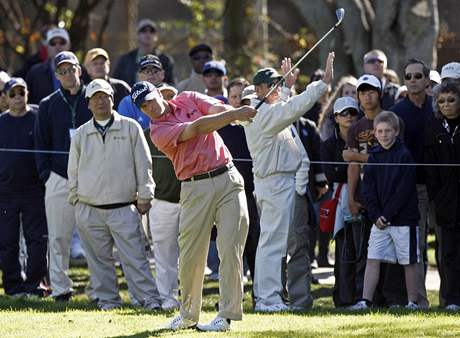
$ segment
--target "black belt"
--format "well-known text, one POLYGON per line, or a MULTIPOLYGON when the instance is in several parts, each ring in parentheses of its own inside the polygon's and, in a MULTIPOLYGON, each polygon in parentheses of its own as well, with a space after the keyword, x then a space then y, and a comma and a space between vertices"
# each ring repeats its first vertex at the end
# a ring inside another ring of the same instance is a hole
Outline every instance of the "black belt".
POLYGON ((234 166, 232 162, 231 162, 226 165, 212 171, 201 174, 195 175, 189 178, 183 180, 183 182, 195 181, 209 178, 217 176, 225 172, 226 172, 234 166))
POLYGON ((137 201, 133 201, 131 202, 120 203, 101 205, 91 205, 92 207, 100 209, 109 210, 123 207, 128 206, 134 204, 135 206, 136 202, 137 201))

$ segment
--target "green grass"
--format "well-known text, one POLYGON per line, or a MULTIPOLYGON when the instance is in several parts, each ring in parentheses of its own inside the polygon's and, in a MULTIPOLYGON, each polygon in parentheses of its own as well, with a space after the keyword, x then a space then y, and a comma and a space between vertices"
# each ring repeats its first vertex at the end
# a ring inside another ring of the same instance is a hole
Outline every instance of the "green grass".
MULTIPOLYGON (((375 336, 382 337, 460 337, 459 314, 451 314, 436 308, 437 302, 437 292, 429 292, 430 303, 435 306, 428 312, 410 312, 403 310, 376 310, 356 314, 352 314, 334 309, 331 300, 331 285, 319 285, 313 287, 315 304, 312 310, 303 314, 286 313, 273 315, 255 314, 250 310, 251 303, 249 291, 245 293, 244 305, 245 311, 244 320, 240 322, 232 322, 232 332, 222 334, 200 333, 192 330, 170 333, 160 329, 175 314, 147 311, 127 305, 123 308, 107 312, 99 311, 94 304, 89 303, 83 291, 88 279, 88 271, 83 268, 72 268, 71 276, 75 283, 76 295, 69 304, 56 304, 51 299, 37 300, 12 299, 5 296, 0 296, 0 338, 15 337, 140 337, 213 337, 329 337, 333 336, 346 337, 354 336, 359 337, 375 336)), ((201 321, 209 321, 215 316, 214 305, 217 301, 218 283, 208 281, 205 286, 201 321)), ((122 298, 127 301, 126 283, 120 275, 120 286, 122 298)))

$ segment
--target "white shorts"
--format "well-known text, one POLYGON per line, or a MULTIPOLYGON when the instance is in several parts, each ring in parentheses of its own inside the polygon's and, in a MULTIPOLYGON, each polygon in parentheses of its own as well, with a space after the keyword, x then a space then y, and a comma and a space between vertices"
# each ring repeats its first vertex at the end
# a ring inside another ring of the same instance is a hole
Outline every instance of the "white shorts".
POLYGON ((418 263, 420 252, 419 254, 418 241, 419 231, 418 226, 388 226, 383 229, 379 229, 375 224, 372 227, 369 240, 368 255, 368 259, 380 260, 391 263, 398 263, 401 265, 406 265, 418 263))

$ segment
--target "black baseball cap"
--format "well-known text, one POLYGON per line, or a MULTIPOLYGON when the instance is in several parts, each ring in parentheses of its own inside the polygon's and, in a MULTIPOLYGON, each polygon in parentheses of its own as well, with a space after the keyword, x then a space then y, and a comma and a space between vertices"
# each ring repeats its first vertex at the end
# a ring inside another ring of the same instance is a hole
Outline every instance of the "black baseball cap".
POLYGON ((162 64, 158 56, 150 54, 147 54, 139 59, 137 66, 137 70, 140 71, 145 68, 149 66, 153 66, 155 68, 162 70, 163 68, 162 64))
POLYGON ((194 54, 198 52, 203 51, 210 53, 212 56, 213 52, 211 48, 211 47, 205 44, 199 44, 190 49, 189 54, 190 57, 194 55, 194 54))
POLYGON ((267 84, 271 84, 283 77, 273 68, 263 68, 263 69, 258 70, 253 79, 253 83, 256 87, 257 86, 264 83, 267 84))

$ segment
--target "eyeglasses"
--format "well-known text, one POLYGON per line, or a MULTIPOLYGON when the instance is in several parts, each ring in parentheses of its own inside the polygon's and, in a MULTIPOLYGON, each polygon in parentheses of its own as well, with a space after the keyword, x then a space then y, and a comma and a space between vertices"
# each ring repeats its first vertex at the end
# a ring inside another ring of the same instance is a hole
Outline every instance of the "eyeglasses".
POLYGON ((76 72, 77 68, 76 66, 72 66, 65 69, 56 69, 55 74, 63 76, 69 74, 74 74, 76 72))
POLYGON ((18 95, 24 97, 25 95, 25 90, 17 90, 19 91, 14 92, 16 91, 10 91, 8 95, 11 98, 13 98, 18 95))
POLYGON ((337 116, 345 117, 349 115, 353 117, 358 116, 359 112, 355 109, 351 108, 349 108, 342 110, 342 111, 335 114, 337 116))
POLYGON ((141 69, 140 72, 141 73, 148 75, 151 74, 156 74, 162 71, 160 69, 148 67, 148 68, 141 69))
POLYGON ((421 73, 406 73, 405 76, 405 80, 408 81, 412 79, 413 78, 417 79, 418 80, 422 79, 424 75, 421 73))
POLYGON ((458 100, 457 99, 456 97, 447 97, 449 98, 445 99, 442 98, 437 101, 438 104, 441 105, 445 103, 445 102, 452 103, 453 103, 458 100))
POLYGON ((49 42, 49 45, 53 47, 58 45, 63 46, 67 44, 67 42, 63 40, 59 40, 57 41, 53 41, 49 42))

